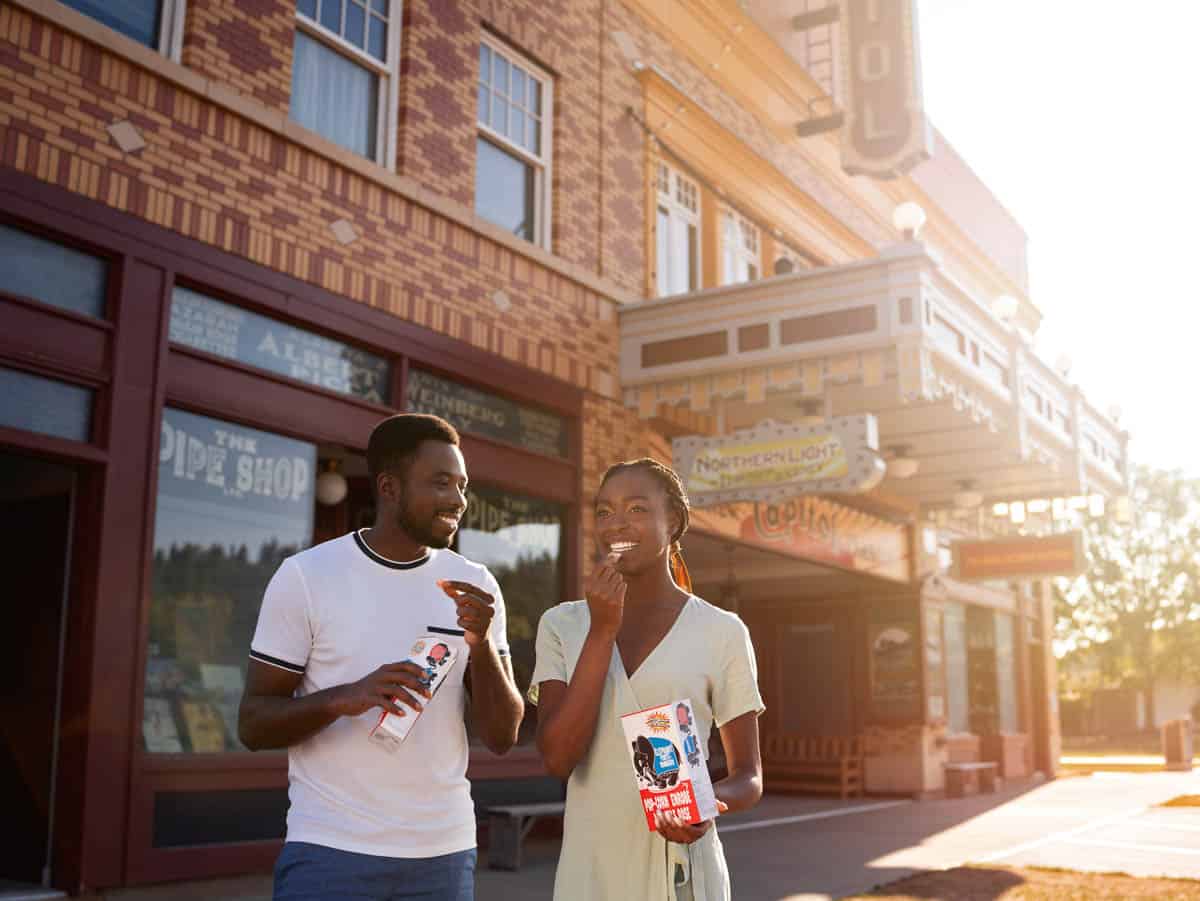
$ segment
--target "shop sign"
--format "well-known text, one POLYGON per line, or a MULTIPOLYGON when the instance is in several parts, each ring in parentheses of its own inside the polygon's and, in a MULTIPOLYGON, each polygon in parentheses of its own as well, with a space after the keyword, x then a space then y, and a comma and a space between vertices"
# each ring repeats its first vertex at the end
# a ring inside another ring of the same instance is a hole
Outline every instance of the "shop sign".
POLYGON ((960 541, 952 545, 953 562, 951 577, 965 581, 995 580, 1016 581, 1077 576, 1086 571, 1087 564, 1082 531, 1075 531, 1046 536, 1016 537, 974 541, 960 541))
POLYGON ((293 327, 177 285, 172 296, 169 331, 170 340, 176 343, 380 405, 389 403, 391 365, 386 359, 329 338, 293 327))
POLYGON ((314 503, 316 449, 313 444, 172 409, 163 412, 159 453, 159 494, 194 504, 191 511, 197 520, 212 516, 212 503, 237 502, 243 516, 251 520, 267 515, 286 515, 298 523, 311 521, 314 503))
POLYGON ((800 493, 864 493, 878 484, 887 468, 878 453, 878 431, 874 415, 865 414, 831 420, 816 426, 782 424, 766 421, 755 427, 716 437, 691 436, 675 439, 672 444, 675 466, 684 481, 691 503, 698 507, 740 501, 779 501, 800 493))
POLYGON ((749 514, 743 516, 738 537, 743 541, 828 565, 903 582, 909 581, 909 558, 907 528, 902 524, 891 523, 823 498, 805 496, 769 503, 756 503, 749 514))
POLYGON ((407 411, 439 415, 461 431, 503 441, 530 451, 550 456, 566 457, 566 420, 562 417, 514 402, 506 398, 444 379, 427 372, 410 369, 407 380, 407 411))
POLYGON ((842 0, 840 47, 843 61, 846 114, 842 128, 842 166, 850 174, 889 178, 903 174, 931 156, 932 132, 923 108, 916 24, 916 0, 842 0))

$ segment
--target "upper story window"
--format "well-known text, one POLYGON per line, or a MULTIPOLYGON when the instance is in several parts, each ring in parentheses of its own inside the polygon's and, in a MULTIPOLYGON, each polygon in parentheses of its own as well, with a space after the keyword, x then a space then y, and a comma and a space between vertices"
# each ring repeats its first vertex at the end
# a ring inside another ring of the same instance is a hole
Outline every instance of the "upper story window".
POLYGON ((553 107, 553 84, 549 75, 496 40, 485 37, 480 46, 478 98, 478 127, 476 173, 476 212, 483 218, 524 239, 548 248, 550 235, 551 128, 553 107))
POLYGON ((656 228, 656 259, 657 293, 660 297, 697 290, 700 286, 700 190, 695 182, 660 161, 657 165, 656 228))
POLYGON ((751 281, 757 279, 761 270, 760 257, 760 238, 758 228, 739 214, 727 210, 723 213, 722 232, 722 285, 728 285, 751 281))
POLYGON ((179 60, 181 50, 185 0, 121 0, 117 3, 110 0, 59 0, 64 4, 90 17, 140 43, 159 51, 173 59, 179 60))
POLYGON ((295 121, 339 145, 388 167, 394 156, 394 120, 398 103, 395 74, 399 43, 400 3, 396 0, 297 0, 297 28, 295 34, 290 115, 295 121))

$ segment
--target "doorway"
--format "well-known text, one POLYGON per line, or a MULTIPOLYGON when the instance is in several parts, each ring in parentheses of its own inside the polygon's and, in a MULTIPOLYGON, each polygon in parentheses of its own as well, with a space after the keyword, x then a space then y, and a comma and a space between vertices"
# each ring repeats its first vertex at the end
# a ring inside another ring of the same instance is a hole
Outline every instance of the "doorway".
POLYGON ((852 656, 848 620, 831 612, 815 612, 800 622, 794 622, 781 626, 778 631, 776 658, 779 662, 779 728, 781 732, 812 737, 839 737, 855 735, 852 656))
POLYGON ((0 608, 0 633, 12 639, 0 661, 0 797, 5 797, 5 818, 15 827, 0 847, 0 895, 21 885, 48 886, 51 870, 63 646, 70 584, 72 529, 77 476, 73 467, 0 449, 0 535, 0 563, 7 582, 0 608))

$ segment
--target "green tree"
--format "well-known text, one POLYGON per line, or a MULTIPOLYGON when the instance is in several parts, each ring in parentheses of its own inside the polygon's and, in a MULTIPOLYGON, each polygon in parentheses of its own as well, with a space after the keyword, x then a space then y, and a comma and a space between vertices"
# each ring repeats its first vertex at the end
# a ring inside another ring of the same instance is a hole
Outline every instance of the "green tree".
POLYGON ((1056 636, 1076 652, 1096 659, 1105 681, 1143 691, 1148 721, 1154 723, 1154 686, 1160 678, 1200 676, 1200 480, 1185 477, 1181 472, 1140 467, 1136 473, 1130 522, 1121 523, 1113 515, 1091 518, 1085 528, 1088 572, 1073 580, 1060 580, 1056 587, 1056 636))

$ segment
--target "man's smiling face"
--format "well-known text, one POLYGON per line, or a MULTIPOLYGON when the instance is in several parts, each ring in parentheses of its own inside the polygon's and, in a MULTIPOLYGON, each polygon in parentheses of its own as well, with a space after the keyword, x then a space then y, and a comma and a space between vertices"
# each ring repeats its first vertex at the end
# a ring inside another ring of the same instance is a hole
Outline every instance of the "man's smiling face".
POLYGON ((396 514, 398 524, 416 543, 433 548, 446 548, 451 544, 467 505, 466 496, 467 478, 465 462, 459 447, 442 441, 426 440, 420 445, 403 476, 396 514))

